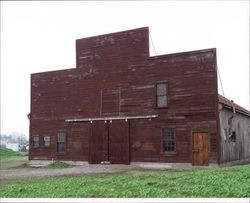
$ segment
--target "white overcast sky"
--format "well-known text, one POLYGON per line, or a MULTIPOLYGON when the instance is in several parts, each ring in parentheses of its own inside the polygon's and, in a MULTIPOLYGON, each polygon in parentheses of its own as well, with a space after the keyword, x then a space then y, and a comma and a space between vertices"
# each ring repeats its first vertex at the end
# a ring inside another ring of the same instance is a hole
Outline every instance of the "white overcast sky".
MULTIPOLYGON (((31 1, 25 2, 1 1, 1 133, 7 134, 16 131, 24 133, 28 136, 29 123, 26 115, 30 112, 30 73, 71 68, 75 68, 75 39, 131 29, 148 26, 154 43, 157 55, 186 51, 211 48, 217 48, 217 63, 221 75, 225 96, 246 108, 249 109, 249 1, 145 1, 133 2, 129 1, 91 2, 78 1, 74 2, 66 1, 31 1)), ((151 55, 155 55, 151 45, 151 55)))

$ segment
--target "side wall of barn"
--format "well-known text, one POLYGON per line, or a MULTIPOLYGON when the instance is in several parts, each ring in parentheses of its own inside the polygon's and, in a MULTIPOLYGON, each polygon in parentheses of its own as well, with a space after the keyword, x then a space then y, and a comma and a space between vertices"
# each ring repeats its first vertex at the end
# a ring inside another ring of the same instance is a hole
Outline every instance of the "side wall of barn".
POLYGON ((234 113, 233 110, 222 108, 219 112, 220 127, 221 143, 220 142, 221 148, 221 158, 220 163, 231 162, 241 160, 246 160, 250 161, 250 119, 248 116, 238 113, 239 112, 234 113))

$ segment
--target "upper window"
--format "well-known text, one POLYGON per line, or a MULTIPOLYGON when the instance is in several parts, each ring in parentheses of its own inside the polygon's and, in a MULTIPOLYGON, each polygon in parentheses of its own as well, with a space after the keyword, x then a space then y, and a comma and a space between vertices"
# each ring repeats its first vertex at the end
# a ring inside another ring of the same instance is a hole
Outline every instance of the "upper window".
POLYGON ((57 136, 57 152, 60 153, 65 153, 66 149, 66 133, 64 132, 59 132, 57 136))
POLYGON ((44 135, 44 145, 45 147, 49 147, 50 145, 50 136, 46 135, 45 137, 44 135))
POLYGON ((39 135, 34 135, 33 138, 33 144, 32 142, 33 146, 34 147, 39 147, 39 135))
POLYGON ((166 152, 174 152, 175 150, 175 136, 174 129, 172 128, 163 128, 162 135, 163 133, 163 151, 166 152))
POLYGON ((156 84, 156 106, 159 108, 163 107, 167 107, 167 95, 168 87, 166 83, 158 83, 160 84, 156 84))

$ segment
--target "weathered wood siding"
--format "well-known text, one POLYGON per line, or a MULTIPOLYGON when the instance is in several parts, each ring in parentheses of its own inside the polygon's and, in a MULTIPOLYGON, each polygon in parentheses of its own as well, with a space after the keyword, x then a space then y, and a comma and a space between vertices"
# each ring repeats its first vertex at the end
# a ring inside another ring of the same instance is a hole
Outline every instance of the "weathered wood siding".
POLYGON ((217 84, 216 61, 216 49, 211 49, 165 55, 156 57, 149 57, 148 28, 143 28, 123 32, 76 40, 76 48, 77 68, 41 73, 31 74, 31 105, 30 136, 32 141, 32 135, 40 135, 40 148, 30 148, 30 159, 42 159, 89 160, 89 142, 91 131, 91 123, 66 123, 64 119, 110 116, 132 116, 158 114, 158 118, 150 120, 131 120, 129 132, 129 153, 130 161, 181 162, 192 162, 193 157, 192 150, 192 132, 209 132, 209 162, 217 162, 218 157, 217 114, 217 84), (171 127, 175 129, 176 141, 176 151, 172 153, 165 153, 162 149, 162 127, 171 127), (156 108, 156 97, 155 84, 165 81, 168 85, 168 108, 156 108), (67 152, 63 155, 58 155, 56 151, 56 133, 61 130, 67 131, 67 152), (47 148, 42 145, 42 137, 47 134, 51 136, 51 146, 47 148))
POLYGON ((250 160, 250 117, 239 113, 234 113, 233 110, 225 109, 227 108, 222 108, 219 112, 220 126, 221 144, 221 163, 230 162, 239 160, 248 159, 250 160), (235 131, 236 135, 236 140, 234 141, 233 142, 230 138, 230 131, 235 131))

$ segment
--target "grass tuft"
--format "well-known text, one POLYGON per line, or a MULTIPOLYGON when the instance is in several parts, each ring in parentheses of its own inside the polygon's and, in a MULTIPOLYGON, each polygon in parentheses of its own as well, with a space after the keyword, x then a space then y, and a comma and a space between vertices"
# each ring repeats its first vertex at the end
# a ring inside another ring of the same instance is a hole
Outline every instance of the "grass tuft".
POLYGON ((57 162, 54 162, 46 166, 43 167, 45 168, 68 168, 72 167, 72 165, 59 161, 55 161, 57 162))

